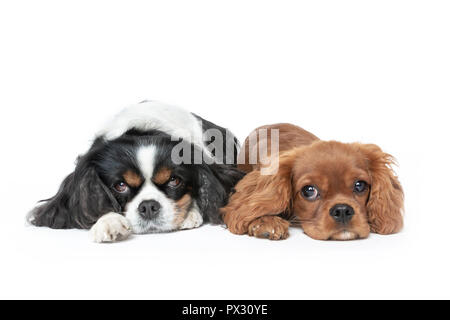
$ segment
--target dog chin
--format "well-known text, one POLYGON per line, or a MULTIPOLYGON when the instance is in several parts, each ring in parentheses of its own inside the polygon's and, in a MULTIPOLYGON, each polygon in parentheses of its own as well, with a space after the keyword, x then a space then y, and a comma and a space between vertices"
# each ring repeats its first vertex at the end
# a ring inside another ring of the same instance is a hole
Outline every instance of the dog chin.
POLYGON ((147 227, 135 226, 136 225, 132 226, 132 232, 135 234, 145 234, 160 233, 164 233, 174 231, 177 229, 173 228, 162 228, 151 226, 152 227, 147 227))
POLYGON ((333 234, 330 238, 330 239, 335 240, 344 241, 358 239, 359 237, 359 235, 353 231, 343 230, 333 234))

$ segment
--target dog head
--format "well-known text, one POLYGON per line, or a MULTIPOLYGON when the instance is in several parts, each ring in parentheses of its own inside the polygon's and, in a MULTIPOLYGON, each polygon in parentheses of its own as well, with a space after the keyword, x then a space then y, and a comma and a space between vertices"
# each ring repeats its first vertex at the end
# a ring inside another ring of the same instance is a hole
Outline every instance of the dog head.
POLYGON ((56 228, 89 228, 103 215, 110 212, 122 213, 130 222, 134 233, 161 232, 188 228, 200 225, 204 220, 219 224, 220 220, 218 209, 225 204, 233 185, 242 177, 242 173, 233 167, 219 164, 206 164, 203 160, 199 163, 193 159, 197 146, 189 142, 173 141, 169 135, 158 131, 139 132, 131 130, 116 139, 108 140, 101 137, 97 138, 88 152, 79 158, 74 172, 64 180, 57 194, 33 210, 29 216, 29 221, 35 225, 56 228), (191 150, 192 154, 188 162, 179 163, 173 160, 172 151, 181 144, 181 151, 191 150))
POLYGON ((385 234, 398 232, 402 226, 403 194, 402 188, 391 167, 394 162, 393 157, 385 153, 377 145, 347 144, 334 141, 316 141, 310 145, 292 149, 279 155, 278 172, 274 175, 262 175, 260 171, 252 171, 237 184, 235 193, 230 199, 228 206, 223 209, 224 219, 231 232, 240 234, 246 233, 249 223, 260 216, 282 214, 294 224, 299 224, 307 235, 315 239, 349 240, 367 237, 370 232, 385 234))

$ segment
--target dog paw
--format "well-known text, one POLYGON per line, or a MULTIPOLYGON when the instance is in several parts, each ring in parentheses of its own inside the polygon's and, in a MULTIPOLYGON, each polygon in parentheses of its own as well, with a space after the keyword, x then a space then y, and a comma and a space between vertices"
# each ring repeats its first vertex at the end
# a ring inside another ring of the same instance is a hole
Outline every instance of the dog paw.
POLYGON ((248 235, 260 238, 264 238, 272 240, 279 240, 286 239, 289 235, 288 228, 289 230, 289 222, 277 216, 263 216, 251 222, 248 228, 248 235))
POLYGON ((203 218, 196 204, 194 206, 188 214, 184 221, 182 223, 179 228, 180 230, 196 228, 202 225, 203 223, 203 218))
POLYGON ((110 213, 101 217, 96 223, 90 230, 90 235, 93 241, 98 243, 105 242, 113 242, 123 240, 127 238, 131 233, 131 226, 128 220, 123 216, 117 213, 110 213))

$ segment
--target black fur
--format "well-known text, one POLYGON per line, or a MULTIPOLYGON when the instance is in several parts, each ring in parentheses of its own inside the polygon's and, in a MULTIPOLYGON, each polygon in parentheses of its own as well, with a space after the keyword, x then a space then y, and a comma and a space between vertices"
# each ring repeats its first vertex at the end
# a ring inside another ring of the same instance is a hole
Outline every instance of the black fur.
POLYGON ((120 205, 110 190, 99 177, 98 170, 95 165, 96 158, 104 145, 99 139, 93 145, 89 152, 85 155, 78 158, 77 164, 74 172, 65 178, 55 196, 49 199, 40 202, 45 202, 32 210, 29 216, 29 221, 36 226, 45 226, 56 229, 77 228, 85 229, 90 227, 104 214, 108 212, 120 212, 120 205))
POLYGON ((245 174, 235 168, 221 164, 203 165, 205 164, 196 166, 195 170, 197 174, 196 187, 195 185, 197 203, 206 220, 212 223, 218 224, 222 222, 221 215, 218 214, 219 209, 227 204, 228 198, 233 189, 234 186, 245 174))
MULTIPOLYGON (((222 164, 226 164, 236 166, 237 159, 239 148, 239 142, 235 136, 233 135, 231 131, 226 128, 221 127, 209 121, 202 118, 196 114, 192 113, 197 119, 201 121, 203 131, 210 129, 214 129, 220 132, 223 135, 221 136, 229 139, 223 139, 222 145, 217 145, 216 148, 220 148, 226 151, 228 146, 230 153, 226 152, 223 153, 223 159, 220 159, 222 164)), ((208 139, 204 142, 207 144, 210 144, 214 142, 214 137, 205 137, 208 139)), ((216 156, 215 149, 211 152, 213 156, 216 156)))

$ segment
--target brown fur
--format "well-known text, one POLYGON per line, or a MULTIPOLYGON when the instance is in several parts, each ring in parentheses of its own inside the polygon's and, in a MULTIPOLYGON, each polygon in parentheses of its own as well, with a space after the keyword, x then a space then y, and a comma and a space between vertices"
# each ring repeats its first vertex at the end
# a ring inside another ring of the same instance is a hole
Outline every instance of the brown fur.
POLYGON ((237 234, 243 234, 247 233, 249 224, 258 217, 269 215, 277 215, 289 210, 291 203, 292 187, 290 173, 294 158, 289 153, 280 155, 280 165, 277 175, 262 175, 256 170, 249 173, 235 186, 235 192, 231 196, 228 205, 221 210, 223 214, 224 221, 227 225, 230 231, 237 234))
POLYGON ((154 176, 152 180, 157 184, 161 185, 167 182, 171 176, 172 173, 170 169, 165 167, 160 168, 158 171, 154 176))
POLYGON ((125 181, 129 186, 134 187, 138 187, 142 184, 143 180, 136 172, 129 170, 127 170, 123 175, 123 177, 125 181))
POLYGON ((369 161, 370 167, 369 169, 372 175, 372 187, 369 200, 367 204, 368 214, 368 219, 372 232, 382 234, 390 234, 399 232, 403 226, 403 220, 402 216, 403 206, 403 201, 404 197, 402 188, 398 180, 393 171, 391 166, 395 164, 395 160, 391 155, 384 153, 377 145, 360 145, 361 150, 365 154, 369 161))
POLYGON ((286 151, 298 146, 307 145, 318 139, 316 136, 301 128, 292 124, 286 123, 277 124, 262 126, 254 130, 253 132, 256 136, 256 143, 250 144, 250 139, 247 137, 238 157, 243 157, 243 163, 237 165, 239 169, 245 172, 250 172, 254 170, 259 170, 261 166, 261 163, 265 163, 265 159, 261 159, 259 153, 257 152, 259 144, 266 144, 267 146, 268 155, 271 155, 272 151, 271 140, 272 133, 271 129, 279 129, 279 153, 286 151), (249 156, 253 153, 257 155, 257 164, 249 164, 249 156), (258 131, 262 129, 267 130, 267 136, 265 136, 258 131))
POLYGON ((347 240, 367 237, 371 231, 382 234, 396 233, 402 228, 403 193, 400 183, 392 170, 393 158, 374 145, 355 144, 347 144, 334 141, 320 141, 311 134, 297 127, 283 124, 263 127, 280 129, 280 151, 278 172, 274 175, 261 175, 257 165, 235 186, 236 192, 230 197, 229 204, 222 209, 224 220, 231 232, 238 234, 248 233, 257 236, 262 234, 253 232, 251 228, 257 223, 262 230, 271 230, 275 221, 260 219, 266 216, 280 216, 294 225, 301 226, 306 234, 315 239, 347 240), (329 214, 331 208, 337 204, 348 204, 356 211, 350 222, 344 226, 335 222, 329 214), (320 198, 314 201, 307 200, 301 194, 301 189, 306 185, 316 185, 320 191, 320 198), (371 187, 361 194, 353 193, 353 185, 356 180, 366 181, 371 187))
POLYGON ((175 203, 174 210, 176 213, 174 223, 175 225, 179 226, 182 224, 186 217, 188 212, 191 207, 192 201, 192 196, 188 193, 187 193, 175 203))

